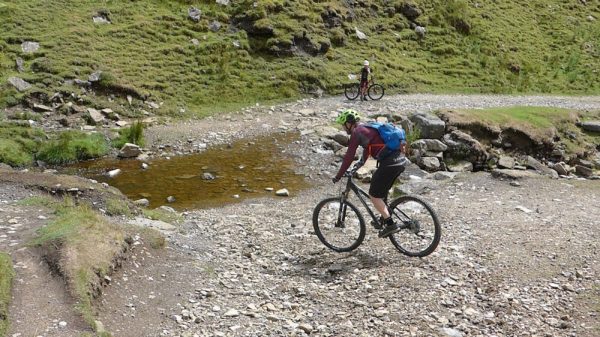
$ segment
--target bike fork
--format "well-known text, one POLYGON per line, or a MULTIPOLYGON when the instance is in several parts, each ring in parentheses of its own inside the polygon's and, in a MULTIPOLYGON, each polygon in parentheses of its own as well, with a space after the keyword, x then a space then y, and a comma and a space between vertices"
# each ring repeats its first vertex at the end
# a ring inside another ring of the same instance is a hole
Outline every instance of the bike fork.
POLYGON ((345 202, 347 194, 345 193, 341 196, 340 201, 340 209, 338 214, 338 218, 335 227, 340 228, 344 228, 345 226, 345 221, 347 206, 346 202, 345 202))

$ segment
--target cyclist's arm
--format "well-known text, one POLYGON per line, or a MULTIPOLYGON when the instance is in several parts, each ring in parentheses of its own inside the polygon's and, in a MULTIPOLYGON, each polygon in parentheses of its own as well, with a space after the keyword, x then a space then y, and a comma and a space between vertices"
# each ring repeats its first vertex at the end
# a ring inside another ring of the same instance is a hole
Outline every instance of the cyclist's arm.
MULTIPOLYGON (((339 180, 348 169, 354 159, 359 143, 359 134, 353 133, 350 139, 347 151, 345 155, 342 163, 335 178, 339 180)), ((363 156, 364 158, 364 153, 363 156)))

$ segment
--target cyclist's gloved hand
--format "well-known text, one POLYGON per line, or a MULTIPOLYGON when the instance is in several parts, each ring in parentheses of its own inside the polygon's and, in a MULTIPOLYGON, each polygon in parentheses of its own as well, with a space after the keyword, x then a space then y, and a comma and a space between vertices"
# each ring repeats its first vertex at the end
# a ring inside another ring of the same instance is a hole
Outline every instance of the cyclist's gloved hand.
POLYGON ((341 178, 334 177, 333 176, 332 181, 334 184, 338 182, 340 179, 341 178))
POLYGON ((356 171, 364 165, 364 161, 362 161, 362 159, 360 160, 353 165, 352 170, 352 171, 356 171))

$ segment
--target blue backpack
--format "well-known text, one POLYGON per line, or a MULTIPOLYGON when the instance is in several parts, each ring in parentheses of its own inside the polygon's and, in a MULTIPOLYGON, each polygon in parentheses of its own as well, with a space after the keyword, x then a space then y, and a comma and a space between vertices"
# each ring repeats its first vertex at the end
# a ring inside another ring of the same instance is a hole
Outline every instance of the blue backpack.
POLYGON ((377 157, 378 161, 383 159, 392 153, 400 150, 401 144, 406 143, 405 131, 401 128, 396 127, 393 123, 382 123, 373 122, 364 125, 373 128, 378 131, 380 136, 384 142, 384 144, 370 144, 376 146, 383 146, 377 157))

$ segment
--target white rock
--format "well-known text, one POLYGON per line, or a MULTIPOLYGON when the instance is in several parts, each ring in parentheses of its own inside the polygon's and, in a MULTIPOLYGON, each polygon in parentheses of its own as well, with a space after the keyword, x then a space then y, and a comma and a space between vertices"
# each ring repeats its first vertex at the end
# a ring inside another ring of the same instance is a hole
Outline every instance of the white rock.
POLYGON ((277 191, 276 190, 276 195, 279 196, 287 196, 285 197, 289 196, 289 192, 288 190, 284 188, 285 189, 281 189, 277 191))
POLYGON ((238 310, 234 309, 229 309, 228 311, 224 313, 224 317, 236 317, 240 314, 238 310))
POLYGON ((108 177, 113 178, 115 177, 121 173, 121 169, 114 169, 116 170, 112 170, 107 173, 108 177))

